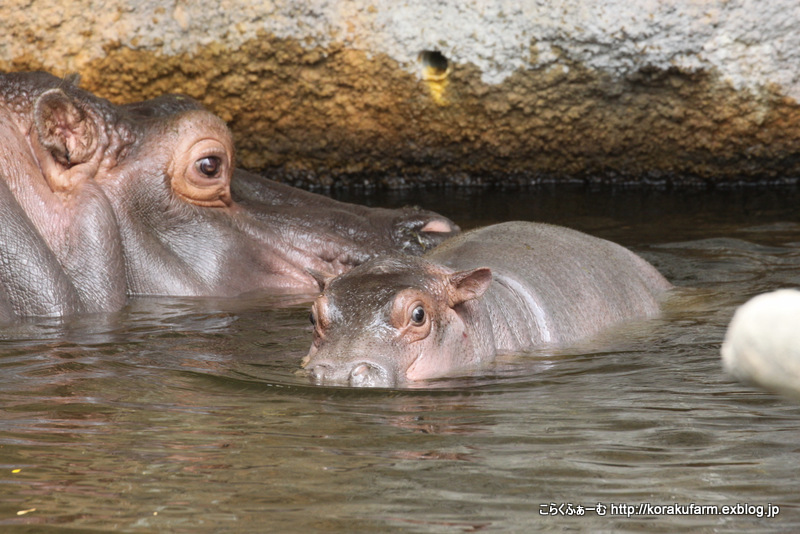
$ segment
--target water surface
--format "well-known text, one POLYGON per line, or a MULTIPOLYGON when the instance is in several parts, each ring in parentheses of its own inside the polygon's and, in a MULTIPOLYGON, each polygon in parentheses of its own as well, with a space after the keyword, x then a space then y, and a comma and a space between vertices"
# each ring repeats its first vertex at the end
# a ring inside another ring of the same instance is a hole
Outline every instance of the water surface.
POLYGON ((719 345, 735 307, 757 293, 800 284, 800 194, 795 188, 681 192, 560 187, 522 191, 445 190, 387 195, 339 195, 346 200, 385 206, 420 204, 450 216, 465 228, 514 219, 545 221, 565 225, 622 243, 648 258, 678 287, 659 319, 626 326, 580 347, 508 357, 480 375, 434 381, 403 391, 316 387, 294 374, 311 341, 307 302, 251 295, 237 299, 136 299, 121 313, 64 320, 33 320, 0 330, 0 532, 64 532, 90 529, 129 532, 444 532, 603 531, 785 532, 800 528, 800 403, 734 381, 720 369, 719 345), (598 514, 596 510, 568 516, 550 514, 550 504, 591 507, 614 504, 753 506, 779 505, 778 517, 714 514, 681 516, 598 514))

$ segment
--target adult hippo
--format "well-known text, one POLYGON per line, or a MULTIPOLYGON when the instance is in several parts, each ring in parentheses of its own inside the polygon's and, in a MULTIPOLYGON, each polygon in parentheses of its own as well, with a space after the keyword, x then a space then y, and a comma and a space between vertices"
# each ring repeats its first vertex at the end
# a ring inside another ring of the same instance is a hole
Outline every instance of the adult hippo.
POLYGON ((247 291, 308 292, 318 287, 308 268, 341 273, 378 254, 394 252, 418 254, 458 231, 458 227, 444 217, 418 209, 386 210, 350 205, 282 185, 235 168, 232 136, 224 123, 188 97, 170 96, 118 107, 81 89, 71 82, 44 73, 0 74, 0 321, 26 315, 50 315, 117 310, 130 295, 233 296, 247 291))
POLYGON ((510 222, 474 230, 447 241, 423 257, 388 257, 374 259, 336 278, 319 276, 322 292, 312 305, 311 320, 315 327, 313 345, 302 363, 313 383, 392 387, 411 381, 433 378, 475 368, 494 359, 497 352, 517 352, 545 344, 567 344, 590 336, 607 327, 626 320, 653 316, 659 312, 659 295, 671 286, 651 264, 617 244, 562 227, 526 222, 510 222))
POLYGON ((726 370, 742 381, 757 384, 769 390, 800 399, 800 291, 796 289, 782 289, 754 297, 736 311, 729 325, 721 349, 722 362, 726 370))

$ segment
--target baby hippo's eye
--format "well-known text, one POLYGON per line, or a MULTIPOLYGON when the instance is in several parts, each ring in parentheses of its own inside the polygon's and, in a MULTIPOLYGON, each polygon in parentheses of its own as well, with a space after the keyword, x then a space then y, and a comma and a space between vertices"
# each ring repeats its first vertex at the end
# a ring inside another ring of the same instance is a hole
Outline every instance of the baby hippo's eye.
POLYGON ((210 178, 216 177, 220 170, 222 165, 221 158, 214 156, 207 156, 196 161, 195 166, 202 174, 210 178))
POLYGON ((309 315, 309 319, 312 326, 316 327, 316 318, 314 313, 312 310, 309 315))
POLYGON ((412 323, 418 326, 423 324, 425 320, 425 309, 421 305, 414 308, 411 314, 411 319, 412 323))

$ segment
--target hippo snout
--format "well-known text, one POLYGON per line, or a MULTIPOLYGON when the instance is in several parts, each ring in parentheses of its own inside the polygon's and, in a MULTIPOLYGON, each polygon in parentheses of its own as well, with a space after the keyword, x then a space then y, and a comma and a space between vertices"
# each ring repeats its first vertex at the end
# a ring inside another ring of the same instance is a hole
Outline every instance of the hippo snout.
POLYGON ((310 381, 318 385, 347 385, 353 387, 393 387, 397 381, 393 373, 383 366, 375 362, 361 361, 354 364, 341 365, 327 362, 312 363, 306 367, 310 381))

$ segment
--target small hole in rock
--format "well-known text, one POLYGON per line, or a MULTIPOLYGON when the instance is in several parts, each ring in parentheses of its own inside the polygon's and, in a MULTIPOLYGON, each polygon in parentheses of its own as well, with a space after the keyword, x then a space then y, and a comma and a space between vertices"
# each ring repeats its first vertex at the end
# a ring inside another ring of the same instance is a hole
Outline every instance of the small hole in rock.
POLYGON ((422 66, 422 74, 424 79, 429 80, 439 80, 443 79, 447 76, 449 63, 446 57, 441 52, 425 50, 425 51, 420 52, 418 58, 422 66))

